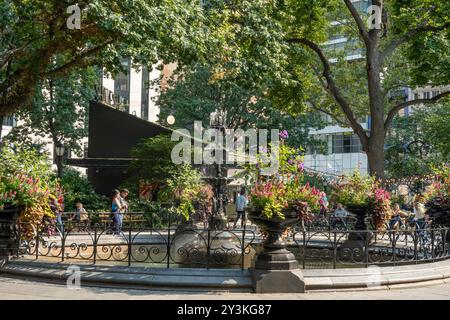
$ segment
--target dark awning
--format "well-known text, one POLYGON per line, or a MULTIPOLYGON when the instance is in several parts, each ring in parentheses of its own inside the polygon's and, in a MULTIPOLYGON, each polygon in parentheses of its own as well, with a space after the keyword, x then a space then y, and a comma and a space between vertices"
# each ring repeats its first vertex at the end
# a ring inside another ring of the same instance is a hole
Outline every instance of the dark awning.
POLYGON ((105 168, 109 167, 113 168, 127 168, 133 159, 122 159, 100 158, 71 158, 66 160, 66 162, 68 165, 87 168, 105 168))

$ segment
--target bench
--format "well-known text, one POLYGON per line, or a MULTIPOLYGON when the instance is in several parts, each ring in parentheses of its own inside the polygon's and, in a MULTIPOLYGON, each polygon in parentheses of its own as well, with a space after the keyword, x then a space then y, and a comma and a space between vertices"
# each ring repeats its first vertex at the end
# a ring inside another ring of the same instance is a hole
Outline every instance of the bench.
MULTIPOLYGON (((123 215, 123 224, 138 224, 148 222, 144 217, 143 212, 131 212, 123 215)), ((99 213, 88 213, 89 218, 90 216, 90 221, 97 220, 92 217, 97 214, 98 218, 98 223, 107 227, 112 227, 113 223, 112 218, 113 213, 109 212, 101 212, 99 213)), ((64 212, 62 215, 63 222, 75 221, 70 219, 75 216, 76 212, 64 212)))
MULTIPOLYGON (((144 218, 144 217, 142 212, 138 212, 134 213, 127 213, 123 215, 123 224, 133 224, 144 223, 148 221, 144 218)), ((112 218, 113 214, 109 212, 102 212, 97 214, 100 220, 99 223, 104 224, 102 225, 109 226, 113 224, 112 218)))

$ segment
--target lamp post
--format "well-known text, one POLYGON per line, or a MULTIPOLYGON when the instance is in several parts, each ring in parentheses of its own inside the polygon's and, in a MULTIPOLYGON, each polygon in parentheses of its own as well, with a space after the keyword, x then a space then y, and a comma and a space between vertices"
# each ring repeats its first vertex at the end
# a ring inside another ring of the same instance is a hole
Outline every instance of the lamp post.
MULTIPOLYGON (((215 193, 215 211, 210 221, 210 226, 214 229, 223 229, 226 224, 226 218, 225 213, 224 204, 226 197, 226 186, 227 176, 223 174, 223 170, 222 163, 215 162, 215 181, 214 185, 215 193)), ((210 118, 210 128, 222 131, 221 133, 225 132, 226 126, 226 112, 218 110, 211 113, 210 118)), ((222 160, 226 160, 226 150, 222 147, 221 152, 223 152, 222 160)))
POLYGON ((55 146, 55 151, 57 158, 57 174, 59 178, 62 176, 62 162, 65 151, 65 148, 63 144, 59 143, 55 146))

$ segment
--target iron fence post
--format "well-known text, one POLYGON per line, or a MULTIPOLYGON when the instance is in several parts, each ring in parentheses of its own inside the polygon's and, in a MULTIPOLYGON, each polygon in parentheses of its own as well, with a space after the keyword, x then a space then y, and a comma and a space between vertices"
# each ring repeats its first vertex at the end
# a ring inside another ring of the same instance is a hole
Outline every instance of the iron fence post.
POLYGON ((169 220, 167 235, 167 268, 170 268, 170 242, 171 224, 171 214, 169 211, 169 216, 168 220, 169 220))
POLYGON ((131 244, 132 238, 132 234, 131 230, 132 226, 131 221, 131 215, 130 217, 129 223, 128 230, 129 228, 128 237, 128 266, 131 266, 131 258, 132 242, 131 244))
POLYGON ((418 237, 416 232, 415 232, 411 235, 413 235, 414 247, 414 258, 415 264, 418 264, 418 256, 417 247, 418 237))
POLYGON ((434 229, 431 229, 431 248, 432 260, 434 263, 435 257, 434 244, 435 240, 435 236, 434 229))
POLYGON ((65 260, 65 249, 66 237, 67 235, 65 231, 65 230, 64 226, 63 229, 61 241, 61 252, 62 258, 61 258, 64 263, 65 260))
POLYGON ((246 224, 244 224, 244 227, 242 231, 242 235, 241 252, 241 269, 244 270, 245 263, 244 258, 245 260, 245 250, 246 246, 245 245, 245 238, 246 224))
POLYGON ((333 239, 333 269, 336 269, 337 263, 337 234, 336 230, 334 230, 333 239))
POLYGON ((207 269, 209 269, 210 261, 210 256, 211 244, 210 240, 211 242, 210 235, 210 228, 208 228, 207 231, 207 269))
POLYGON ((393 235, 392 238, 392 245, 393 259, 393 263, 395 267, 396 265, 396 231, 394 230, 392 234, 393 235))
POLYGON ((443 255, 445 258, 448 254, 448 249, 446 252, 447 239, 447 235, 448 229, 443 229, 442 244, 442 249, 443 255))
POLYGON ((18 223, 16 224, 17 228, 17 238, 18 236, 17 242, 18 240, 17 247, 17 252, 16 256, 18 259, 20 254, 21 240, 21 225, 18 223))
POLYGON ((36 261, 38 259, 39 251, 39 228, 37 228, 36 233, 36 248, 35 257, 36 261))
POLYGON ((302 256, 303 254, 302 261, 302 268, 305 269, 306 263, 305 264, 306 254, 306 231, 303 227, 302 233, 303 237, 303 252, 302 256))
MULTIPOLYGON (((370 239, 369 239, 371 232, 366 230, 365 245, 365 265, 367 269, 369 265, 369 247, 370 239)), ((376 236, 376 231, 374 233, 376 236)))
POLYGON ((96 264, 97 248, 98 241, 97 236, 97 225, 98 224, 94 225, 94 234, 93 249, 93 253, 94 265, 96 264))

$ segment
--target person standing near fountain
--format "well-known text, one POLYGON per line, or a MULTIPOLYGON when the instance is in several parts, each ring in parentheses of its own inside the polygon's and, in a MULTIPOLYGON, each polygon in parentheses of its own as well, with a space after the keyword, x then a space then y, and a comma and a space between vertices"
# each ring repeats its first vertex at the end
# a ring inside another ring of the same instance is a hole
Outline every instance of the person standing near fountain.
POLYGON ((121 212, 121 211, 125 209, 122 205, 120 198, 120 192, 117 190, 113 190, 112 196, 111 199, 111 211, 113 215, 114 226, 114 230, 113 235, 120 235, 122 224, 122 220, 123 216, 121 212))
POLYGON ((246 223, 246 216, 245 209, 248 203, 248 200, 245 194, 246 193, 244 188, 240 190, 240 195, 237 197, 236 202, 236 210, 237 214, 236 219, 234 222, 233 230, 235 227, 236 229, 236 225, 240 217, 241 219, 241 228, 242 226, 243 228, 246 223))

